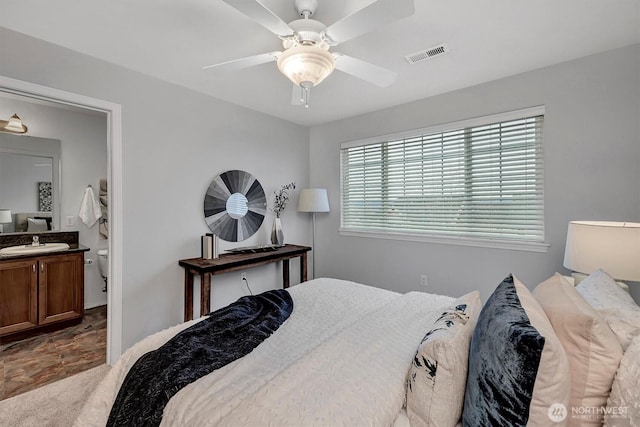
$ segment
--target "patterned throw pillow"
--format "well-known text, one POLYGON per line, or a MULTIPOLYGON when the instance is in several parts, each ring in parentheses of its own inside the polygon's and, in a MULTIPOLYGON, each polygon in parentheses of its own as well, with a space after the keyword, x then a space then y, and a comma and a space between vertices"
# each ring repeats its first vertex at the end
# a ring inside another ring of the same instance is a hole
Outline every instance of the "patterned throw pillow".
POLYGON ((614 380, 609 398, 607 404, 607 415, 605 415, 605 426, 612 427, 640 426, 640 336, 636 336, 630 344, 624 354, 614 380))
POLYGON ((469 368, 462 420, 464 426, 499 426, 552 425, 565 425, 570 391, 570 375, 567 357, 542 309, 525 286, 509 275, 496 289, 487 301, 480 314, 472 339, 469 358, 469 368))
POLYGON ((481 307, 480 295, 477 290, 458 299, 443 313, 423 339, 417 351, 410 369, 407 387, 407 411, 412 427, 421 426, 454 426, 461 418, 466 380, 469 349, 471 338, 481 307))
POLYGON ((634 337, 640 334, 640 308, 635 302, 629 293, 619 287, 614 279, 604 271, 599 269, 580 282, 575 288, 592 307, 602 315, 612 330, 616 335, 624 351, 634 337))

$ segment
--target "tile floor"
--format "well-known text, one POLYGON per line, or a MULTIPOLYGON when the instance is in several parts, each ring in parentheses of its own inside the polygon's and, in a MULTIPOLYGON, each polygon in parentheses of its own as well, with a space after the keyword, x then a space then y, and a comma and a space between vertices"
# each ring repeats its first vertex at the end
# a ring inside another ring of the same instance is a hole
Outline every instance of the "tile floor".
POLYGON ((6 344, 0 345, 0 400, 2 400, 95 367, 106 362, 106 338, 107 326, 106 306, 86 310, 82 323, 57 331, 6 344))

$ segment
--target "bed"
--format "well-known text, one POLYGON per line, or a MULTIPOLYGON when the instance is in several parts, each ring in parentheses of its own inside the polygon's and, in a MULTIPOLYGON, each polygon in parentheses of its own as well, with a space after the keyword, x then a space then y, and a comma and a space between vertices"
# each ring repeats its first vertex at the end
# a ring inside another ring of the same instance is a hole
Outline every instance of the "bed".
POLYGON ((21 212, 15 214, 15 232, 40 232, 52 230, 52 212, 31 212, 29 213, 21 212))
MULTIPOLYGON (((173 397, 165 409, 161 425, 184 426, 221 425, 261 425, 267 418, 270 425, 330 425, 339 418, 349 425, 392 425, 402 411, 407 370, 419 342, 445 306, 452 301, 451 297, 415 292, 404 295, 355 283, 332 279, 316 279, 288 289, 295 306, 288 320, 252 352, 186 387, 173 397)), ((141 355, 160 346, 172 336, 202 319, 197 319, 150 336, 127 351, 115 365, 90 399, 77 421, 76 426, 105 426, 118 388, 133 362, 141 355)))
MULTIPOLYGON (((570 413, 578 392, 570 387, 572 360, 562 348, 562 334, 555 335, 552 324, 555 315, 546 316, 530 291, 510 274, 482 306, 477 290, 460 298, 417 292, 402 294, 338 279, 316 279, 279 292, 291 299, 293 308, 285 319, 247 353, 173 390, 162 405, 159 418, 152 421, 113 418, 125 396, 125 387, 143 359, 197 326, 203 327, 206 317, 184 323, 147 337, 124 353, 88 400, 74 425, 80 427, 114 425, 211 426, 399 426, 430 425, 515 425, 584 425, 586 418, 570 413), (515 386, 504 382, 513 373, 500 371, 506 369, 527 370, 532 358, 537 358, 529 386, 518 372, 515 386), (517 294, 517 308, 525 320, 504 321, 504 311, 517 294), (528 396, 521 403, 509 393, 514 386, 520 387, 518 396, 528 396), (481 391, 487 388, 494 387, 490 399, 481 391), (534 331, 523 332, 519 328, 525 323, 534 331), (511 366, 521 357, 525 366, 511 366)), ((616 370, 626 364, 627 370, 637 370, 636 352, 625 362, 621 351, 610 360, 598 360, 599 373, 608 362, 610 378, 600 399, 588 401, 606 406, 616 370)), ((626 405, 630 414, 608 420, 608 425, 631 425, 637 411, 623 390, 613 404, 626 405)), ((552 293, 565 285, 554 275, 546 300, 558 300, 552 293)), ((639 339, 627 346, 637 352, 640 345, 639 339)), ((146 405, 134 399, 134 407, 140 408, 146 405)), ((542 302, 545 294, 542 287, 538 294, 542 302)), ((603 382, 590 377, 586 383, 603 382)), ((602 425, 602 416, 592 425, 602 425)), ((163 376, 160 366, 154 375, 163 376)), ((559 312, 566 314, 569 309, 562 307, 559 312)))

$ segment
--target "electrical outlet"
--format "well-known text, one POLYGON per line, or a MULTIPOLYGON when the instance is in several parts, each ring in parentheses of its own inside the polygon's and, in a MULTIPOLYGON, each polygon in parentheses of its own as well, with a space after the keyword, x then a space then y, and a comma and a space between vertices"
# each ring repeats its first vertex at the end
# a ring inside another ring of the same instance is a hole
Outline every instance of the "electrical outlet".
POLYGON ((422 274, 420 277, 421 281, 421 286, 426 287, 428 286, 428 281, 427 276, 426 274, 422 274))
POLYGON ((243 281, 247 280, 246 272, 241 272, 241 281, 243 281))

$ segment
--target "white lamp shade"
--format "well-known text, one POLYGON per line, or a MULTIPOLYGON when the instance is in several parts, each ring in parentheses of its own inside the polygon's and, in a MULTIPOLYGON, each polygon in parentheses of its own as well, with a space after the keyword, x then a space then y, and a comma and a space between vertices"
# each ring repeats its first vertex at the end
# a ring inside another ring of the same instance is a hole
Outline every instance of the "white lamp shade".
POLYGON ((619 280, 640 281, 640 223, 592 221, 573 221, 569 223, 563 265, 568 269, 585 274, 589 274, 601 268, 614 278, 619 280))
POLYGON ((0 209, 0 223, 11 223, 12 221, 12 217, 11 210, 7 209, 0 209))
POLYGON ((11 209, 0 209, 0 224, 7 224, 9 223, 14 221, 11 217, 11 209))
POLYGON ((326 189, 316 188, 311 188, 307 189, 302 189, 299 194, 298 209, 299 212, 328 212, 330 211, 327 193, 326 189))

